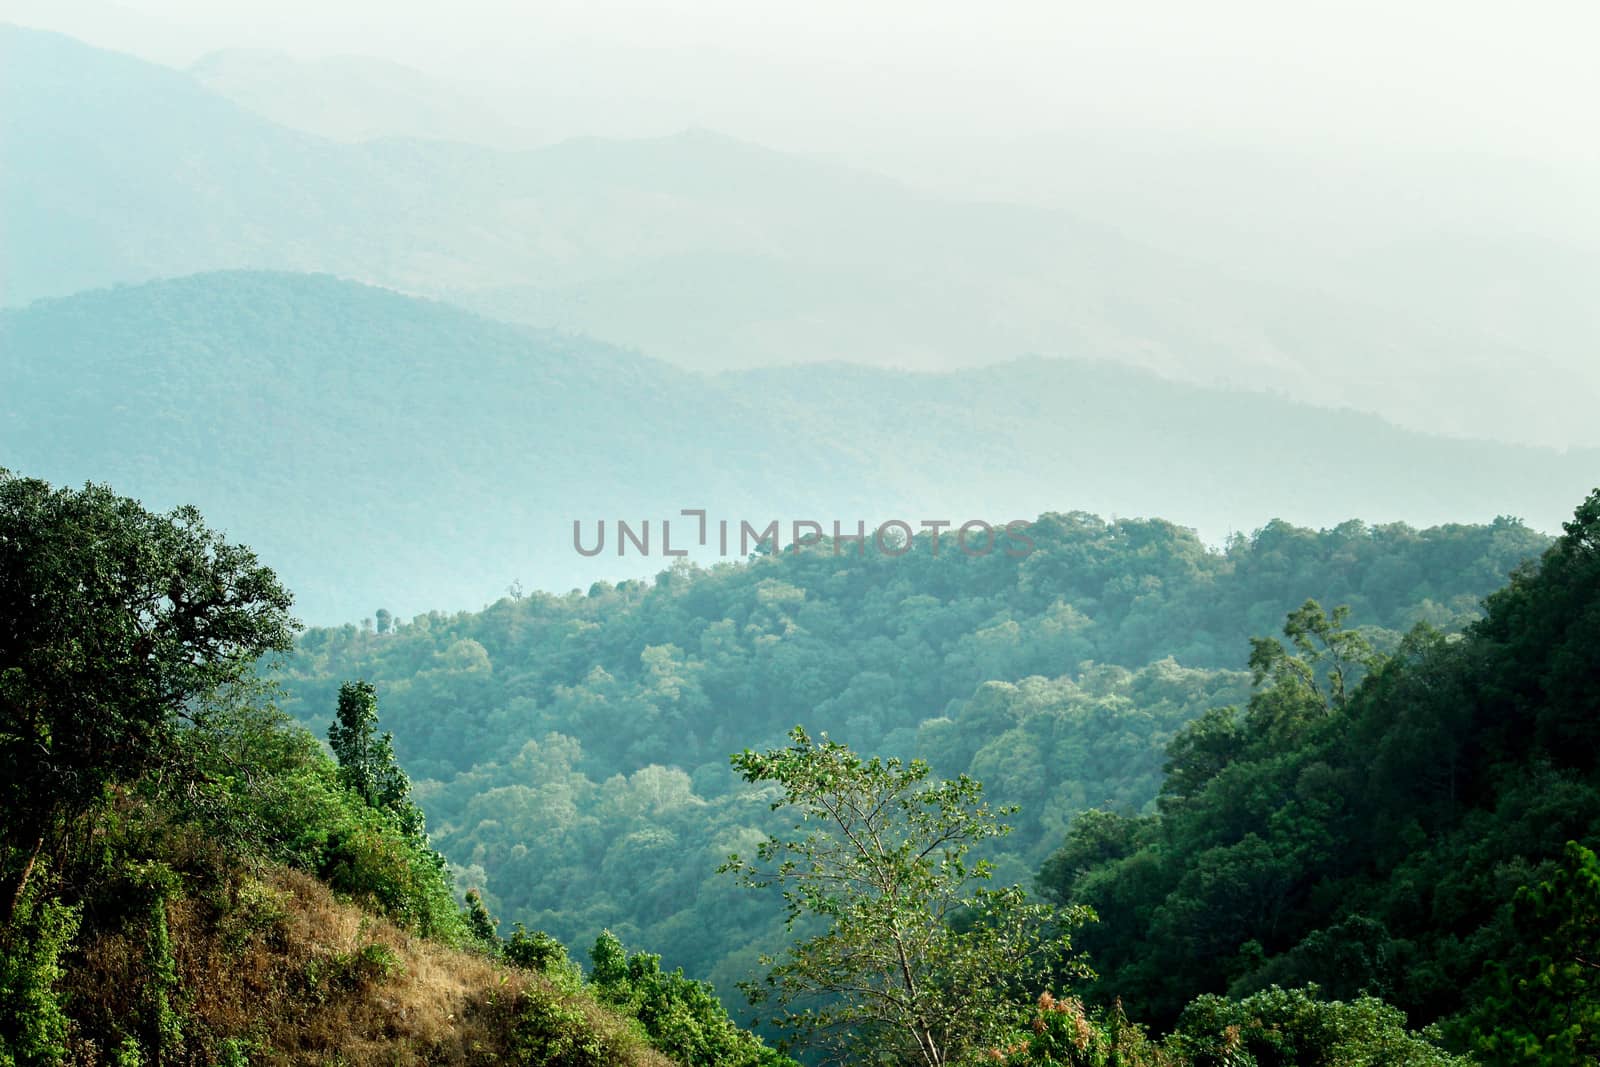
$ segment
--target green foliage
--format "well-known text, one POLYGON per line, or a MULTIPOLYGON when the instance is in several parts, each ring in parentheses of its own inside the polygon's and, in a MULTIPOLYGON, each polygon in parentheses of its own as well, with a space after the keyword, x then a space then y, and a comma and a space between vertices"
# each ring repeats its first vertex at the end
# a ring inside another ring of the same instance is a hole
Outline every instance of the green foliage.
POLYGON ((1568 841, 1563 862, 1546 881, 1519 889, 1513 902, 1513 919, 1518 941, 1513 957, 1494 965, 1486 994, 1470 1022, 1474 1050, 1487 1065, 1511 1067, 1539 1064, 1588 1062, 1600 1057, 1600 862, 1593 851, 1568 841))
POLYGON ((513 1028, 513 1039, 516 1062, 539 1067, 609 1067, 620 1059, 619 1050, 627 1045, 627 1039, 619 1034, 601 1032, 577 1001, 568 994, 542 987, 530 988, 513 1028))
POLYGON ((245 1038, 228 1038, 222 1042, 215 1067, 249 1067, 250 1061, 250 1055, 254 1043, 245 1038))
MULTIPOLYGON (((597 583, 584 593, 507 598, 478 613, 415 615, 381 638, 352 627, 307 632, 288 671, 289 710, 321 732, 345 680, 366 677, 379 688, 396 755, 415 776, 414 801, 428 811, 434 846, 474 874, 502 917, 585 946, 606 928, 730 992, 781 939, 765 931, 760 901, 708 873, 731 851, 748 852, 777 822, 744 799, 724 756, 738 747, 776 745, 797 721, 873 750, 922 755, 941 776, 971 775, 997 800, 1020 805, 1013 834, 983 847, 1000 881, 1026 884, 1084 808, 1153 813, 1171 739, 1211 707, 1245 704, 1250 695, 1244 634, 1267 632, 1314 593, 1325 603, 1349 603, 1348 628, 1388 651, 1416 618, 1459 626, 1513 566, 1549 542, 1513 521, 1422 530, 1353 523, 1319 533, 1276 522, 1217 551, 1170 522, 1043 515, 1031 530, 1037 549, 1025 559, 967 557, 946 548, 935 558, 925 537, 905 558, 783 554, 705 570, 682 565, 656 582, 597 583)), ((1196 789, 1208 776, 1203 765, 1234 757, 1222 735, 1194 754, 1196 789)))
POLYGON ((1102 973, 1094 991, 1125 997, 1135 1015, 1168 1026, 1196 991, 1248 997, 1270 987, 1317 983, 1349 1005, 1377 993, 1423 1024, 1441 1020, 1465 1044, 1464 1012, 1497 1055, 1513 1056, 1567 1032, 1578 1050, 1594 1048, 1596 1021, 1587 1007, 1584 879, 1556 873, 1566 843, 1600 841, 1600 492, 1581 505, 1560 541, 1487 600, 1485 617, 1456 638, 1419 625, 1381 662, 1345 627, 1343 617, 1308 604, 1289 618, 1289 646, 1258 640, 1253 660, 1258 688, 1244 716, 1224 710, 1200 718, 1174 740, 1157 820, 1101 816, 1073 833, 1040 877, 1053 899, 1091 904, 1105 921, 1080 940, 1102 973))
POLYGON ((304 978, 307 985, 316 995, 324 997, 343 995, 362 990, 382 982, 403 971, 403 964, 392 948, 382 943, 370 942, 351 952, 335 953, 328 957, 314 960, 308 965, 304 978))
POLYGON ((686 1067, 795 1067, 791 1060, 765 1045, 760 1038, 736 1026, 707 983, 687 978, 680 969, 662 971, 659 956, 642 952, 629 955, 618 938, 605 930, 591 949, 591 988, 604 1001, 639 1019, 653 1046, 686 1067))
POLYGON ((78 907, 42 896, 37 879, 24 895, 7 926, 0 928, 0 1064, 4 1067, 45 1067, 62 1061, 69 1022, 55 987, 63 972, 62 959, 78 930, 81 912, 78 907))
POLYGON ((142 1050, 135 1038, 127 1036, 112 1051, 111 1064, 115 1067, 145 1067, 146 1061, 142 1050))
POLYGON ((483 947, 498 951, 501 942, 497 932, 498 921, 491 916, 480 895, 476 890, 469 890, 465 897, 465 918, 468 934, 483 947))
MULTIPOLYGON (((378 738, 372 687, 346 686, 332 740, 340 765, 272 705, 275 688, 254 674, 254 659, 284 605, 255 603, 231 585, 269 582, 271 573, 208 569, 206 553, 232 553, 187 512, 181 530, 93 487, 76 496, 0 474, 0 590, 16 618, 0 618, 25 644, 0 652, 4 685, 6 744, 32 741, 46 787, 68 765, 95 785, 5 812, 4 857, 18 873, 0 929, 0 1064, 19 1067, 74 1062, 123 1064, 240 1063, 259 1051, 258 1034, 284 1035, 283 1019, 250 1016, 270 1003, 316 1017, 322 1051, 339 1046, 337 1023, 376 1017, 403 1030, 417 1010, 463 1026, 473 1053, 495 1058, 509 1035, 537 1062, 616 1064, 636 1060, 643 1046, 631 1022, 601 1009, 564 957, 518 931, 513 954, 540 962, 565 988, 558 993, 540 980, 518 985, 513 1004, 526 1000, 515 1025, 499 993, 514 976, 494 965, 500 987, 484 986, 485 960, 365 934, 370 917, 362 918, 356 947, 329 951, 316 931, 306 945, 288 940, 296 928, 338 931, 352 909, 274 863, 295 865, 413 932, 455 944, 498 945, 493 921, 476 893, 458 910, 443 857, 433 852, 387 735, 378 738), (129 680, 131 715, 86 728, 116 755, 84 758, 38 725, 59 729, 111 699, 92 678, 73 690, 73 671, 97 666, 129 680), (406 976, 401 950, 428 961, 427 975, 406 976), (65 617, 23 620, 31 598, 65 617), (66 688, 53 696, 28 688, 40 677, 66 688), (472 990, 438 980, 455 965, 472 990), (46 649, 26 644, 42 633, 61 642, 46 649), (29 839, 59 830, 52 850, 29 839), (155 667, 118 657, 182 660, 155 667), (107 606, 113 592, 135 607, 107 606), (183 616, 166 630, 167 611, 183 616)), ((706 1062, 724 1062, 717 1046, 760 1051, 760 1044, 730 1023, 708 990, 676 973, 646 975, 636 967, 633 986, 664 1041, 701 1049, 706 1062)), ((414 1053, 407 1036, 395 1030, 396 1052, 414 1053)), ((384 1053, 374 1045, 358 1063, 384 1053)))
POLYGON ((1237 1001, 1210 995, 1199 997, 1185 1009, 1169 1045, 1194 1067, 1464 1067, 1471 1062, 1449 1055, 1421 1036, 1405 1030, 1405 1015, 1374 998, 1362 997, 1348 1003, 1320 1000, 1315 985, 1302 990, 1286 990, 1276 987, 1237 1001))
MULTIPOLYGON (((1158 1055, 1126 1021, 1085 1008, 1034 1015, 1052 1041, 1013 1047, 1045 969, 1076 976, 1063 930, 1097 909, 1107 921, 1082 935, 1106 960, 1101 992, 1124 992, 1160 1024, 1181 1018, 1171 1051, 1214 1063, 1442 1063, 1441 1053, 1405 1030, 1400 1008, 1425 1021, 1470 1010, 1483 1049, 1509 1063, 1594 1054, 1592 968, 1600 872, 1581 846, 1600 830, 1595 694, 1600 690, 1600 494, 1595 494, 1539 566, 1522 569, 1460 640, 1422 626, 1400 641, 1306 602, 1289 616, 1288 644, 1257 642, 1248 712, 1200 711, 1238 677, 1162 661, 1134 671, 1085 663, 1054 679, 982 680, 985 672, 1033 662, 1021 626, 988 612, 1015 599, 1057 653, 1076 655, 1101 622, 998 561, 959 563, 942 600, 846 565, 825 575, 784 559, 599 591, 593 597, 505 601, 485 615, 427 622, 428 669, 393 685, 401 700, 520 698, 493 726, 511 737, 556 713, 599 724, 601 760, 558 732, 526 740, 510 755, 416 790, 449 813, 453 840, 494 870, 572 877, 556 913, 577 925, 622 912, 629 938, 644 922, 723 949, 755 910, 707 888, 693 860, 754 850, 756 863, 733 862, 746 884, 780 887, 797 946, 769 969, 763 994, 793 1031, 837 1048, 939 1064, 990 1051, 1110 1064, 1158 1055), (700 752, 721 726, 709 714, 732 698, 782 694, 927 750, 943 765, 991 772, 1010 795, 1059 804, 1069 774, 1127 801, 1067 824, 1064 810, 1030 831, 1065 830, 1067 843, 1040 875, 1063 914, 985 884, 996 863, 1016 865, 974 775, 934 781, 929 763, 870 760, 797 730, 788 748, 734 756, 732 768, 646 766, 594 782, 606 760, 700 752), (744 780, 776 810, 803 816, 793 834, 748 811, 744 780), (979 681, 920 721, 904 702, 942 696, 953 678, 979 681), (1156 802, 1151 737, 1170 731, 1168 784, 1156 802), (699 929, 663 903, 696 896, 715 923, 699 929), (628 905, 570 890, 584 882, 629 887, 628 905), (869 651, 835 672, 839 635, 862 637, 869 651), (1327 977, 1337 1002, 1279 989, 1327 977), (541 655, 520 679, 497 665, 537 647, 541 655), (875 634, 837 604, 881 608, 875 634)), ((155 728, 124 719, 114 747, 154 746, 160 766, 139 755, 100 808, 48 808, 73 845, 41 864, 61 886, 93 887, 86 899, 31 897, 24 877, 3 940, 5 985, 31 1012, 6 1037, 17 1062, 49 1058, 66 1019, 52 988, 75 922, 136 915, 138 1041, 126 1055, 163 1058, 192 1038, 168 924, 168 897, 211 892, 225 863, 281 860, 311 872, 410 929, 460 944, 497 940, 482 900, 459 909, 366 684, 341 686, 334 761, 271 706, 271 689, 232 663, 167 710, 155 728)), ((653 1044, 689 1062, 777 1062, 718 1008, 710 988, 611 937, 596 944, 593 990, 635 1017, 653 1044)), ((628 1039, 590 1020, 559 943, 518 927, 503 952, 558 979, 524 1013, 519 1033, 530 1056, 581 1063, 616 1054, 628 1039)), ((307 981, 328 993, 364 989, 394 973, 391 950, 375 945, 321 962, 307 981)), ((1151 583, 1112 573, 1100 594, 1122 602, 1125 648, 1149 639, 1151 583)), ((1122 531, 1144 564, 1154 558, 1193 579, 1209 556, 1161 555, 1182 543, 1140 526, 1122 531)), ((249 944, 274 902, 242 896, 230 943, 249 944)), ((12 872, 37 868, 27 835, 5 842, 12 872)), ((377 639, 360 635, 320 646, 326 663, 377 639)), ((384 637, 398 664, 416 622, 384 637)))
POLYGON ((517 923, 510 938, 503 943, 502 950, 504 958, 513 965, 536 971, 553 977, 574 976, 578 975, 578 967, 569 957, 565 946, 558 940, 543 931, 528 932, 521 923, 517 923))
POLYGON ((350 805, 347 794, 325 771, 313 772, 306 782, 305 804, 294 824, 295 834, 284 843, 297 862, 339 891, 365 903, 402 926, 427 936, 458 943, 465 933, 462 918, 451 891, 449 873, 441 858, 409 835, 397 831, 391 821, 357 801, 350 805))
POLYGON ((157 801, 244 852, 283 862, 323 879, 337 891, 360 900, 405 928, 451 943, 462 943, 470 936, 465 919, 453 896, 448 866, 427 844, 425 828, 419 823, 409 828, 390 810, 375 808, 344 782, 336 766, 305 729, 292 722, 272 704, 273 687, 255 680, 213 694, 198 710, 196 727, 179 732, 172 772, 150 787, 157 801))
POLYGON ((60 489, 0 469, 0 667, 0 846, 8 880, 0 920, 13 910, 46 839, 58 822, 87 811, 111 781, 136 776, 156 764, 168 748, 181 715, 192 700, 249 674, 263 653, 288 651, 295 624, 288 614, 290 596, 249 550, 208 529, 192 507, 159 516, 102 485, 60 489))
POLYGON ((954 1062, 993 1039, 1018 1010, 1017 996, 1071 950, 1067 929, 1093 916, 1085 909, 1055 910, 1029 902, 1019 888, 987 889, 990 863, 966 858, 973 847, 1009 831, 999 820, 1011 809, 993 809, 984 800, 980 783, 968 777, 931 782, 926 762, 862 757, 824 735, 815 741, 797 726, 786 749, 735 754, 731 763, 747 782, 772 785, 773 809, 792 809, 795 836, 771 836, 759 843, 753 862, 733 854, 723 868, 751 889, 779 888, 787 927, 801 926, 802 936, 749 992, 756 1004, 773 1003, 779 1011, 774 1021, 803 1044, 849 1058, 883 1056, 935 1066, 954 1062))
POLYGON ((1126 1018, 1119 1004, 1108 1010, 1091 1011, 1076 997, 1058 998, 1047 992, 1040 995, 1029 1025, 981 1056, 972 1057, 971 1063, 1001 1063, 1011 1067, 1179 1067, 1181 1060, 1160 1046, 1126 1018))
POLYGON ((1327 613, 1315 600, 1309 600, 1289 615, 1283 629, 1293 651, 1274 638, 1252 638, 1249 662, 1256 691, 1251 702, 1251 715, 1258 734, 1295 734, 1309 715, 1336 713, 1345 710, 1351 689, 1367 671, 1374 669, 1381 661, 1362 634, 1345 628, 1350 608, 1344 604, 1327 613))
POLYGON ((150 895, 146 972, 144 1033, 158 1063, 167 1061, 178 1050, 183 1038, 183 1024, 181 1014, 174 1001, 179 992, 179 982, 167 919, 167 891, 173 880, 169 878, 160 883, 150 895))
POLYGON ((412 837, 423 838, 424 815, 410 800, 411 782, 394 757, 392 733, 377 734, 378 713, 375 687, 363 680, 340 686, 335 720, 329 729, 330 747, 338 761, 340 782, 363 799, 369 806, 394 816, 403 832, 412 837))

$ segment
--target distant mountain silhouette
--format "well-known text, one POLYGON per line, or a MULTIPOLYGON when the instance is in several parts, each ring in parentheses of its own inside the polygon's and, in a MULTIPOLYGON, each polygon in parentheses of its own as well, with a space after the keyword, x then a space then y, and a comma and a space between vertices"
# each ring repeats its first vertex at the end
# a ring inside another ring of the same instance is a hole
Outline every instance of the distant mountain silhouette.
POLYGON ((500 595, 512 580, 560 590, 604 577, 651 574, 672 562, 661 554, 658 520, 698 506, 736 522, 866 520, 1006 520, 1074 509, 1171 517, 1215 539, 1277 517, 1324 526, 1352 517, 1434 524, 1514 514, 1550 531, 1600 468, 1600 456, 1423 437, 1360 414, 1310 408, 1271 395, 1195 388, 1110 364, 1033 359, 940 375, 826 364, 703 376, 591 340, 496 322, 457 308, 322 276, 226 271, 82 294, 0 314, 0 465, 57 481, 103 480, 158 507, 190 502, 281 570, 313 621, 355 619, 371 611, 474 607, 500 595), (572 521, 654 520, 652 557, 580 557, 572 548, 572 521))
POLYGON ((11 307, 96 286, 224 268, 322 271, 450 300, 505 319, 599 336, 692 369, 741 369, 798 362, 838 361, 925 370, 980 365, 1028 354, 1121 362, 1189 381, 1281 390, 1314 403, 1373 411, 1415 426, 1516 440, 1544 418, 1540 395, 1592 395, 1593 382, 1556 368, 1514 334, 1225 277, 1210 267, 1127 240, 1106 228, 1043 209, 927 200, 884 178, 698 131, 644 141, 577 140, 526 152, 414 139, 344 144, 276 125, 207 89, 197 77, 85 46, 57 34, 1 29, 0 209, 8 223, 0 251, 0 292, 11 307))

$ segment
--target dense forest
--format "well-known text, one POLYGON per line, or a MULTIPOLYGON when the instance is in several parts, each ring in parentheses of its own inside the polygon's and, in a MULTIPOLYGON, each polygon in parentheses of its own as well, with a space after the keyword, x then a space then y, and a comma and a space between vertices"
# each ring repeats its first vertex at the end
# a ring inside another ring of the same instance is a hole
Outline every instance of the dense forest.
POLYGON ((870 752, 927 758, 940 775, 973 774, 999 802, 1021 805, 1012 836, 988 846, 1002 881, 1028 884, 1079 811, 1103 806, 1134 814, 1154 811, 1169 741, 1209 709, 1250 698, 1249 635, 1273 634, 1308 596, 1351 607, 1351 623, 1386 653, 1419 621, 1452 632, 1476 616, 1479 600, 1549 541, 1513 521, 1422 530, 1351 523, 1320 532, 1274 523, 1217 551, 1170 522, 1101 519, 1080 513, 1042 516, 1030 530, 1036 548, 1024 558, 933 550, 928 534, 901 558, 820 551, 761 555, 747 564, 669 569, 652 582, 598 583, 585 593, 508 597, 481 613, 424 616, 306 632, 285 669, 286 709, 320 731, 344 678, 373 680, 401 760, 413 772, 439 848, 501 913, 581 945, 607 927, 729 990, 775 942, 754 906, 711 870, 767 826, 726 764, 729 751, 778 740, 797 722, 870 752))
POLYGON ((1600 885, 1596 694, 1600 684, 1600 490, 1584 502, 1554 544, 1513 522, 1443 529, 1270 527, 1213 552, 1171 524, 1046 515, 1028 556, 814 557, 784 554, 566 597, 511 597, 486 613, 296 634, 289 594, 253 553, 207 528, 193 508, 159 516, 99 485, 73 491, 0 472, 0 743, 6 763, 0 977, 0 1062, 20 1064, 450 1063, 763 1065, 794 1062, 736 1023, 712 986, 664 965, 660 950, 740 981, 763 1019, 804 1062, 1181 1067, 1590 1063, 1600 1050, 1600 885), (1213 639, 1266 611, 1283 617, 1282 637, 1253 636, 1239 671, 1213 639), (280 672, 298 704, 327 708, 326 749, 277 707, 280 672), (792 715, 916 758, 864 756, 840 740, 778 725, 792 715), (428 710, 492 722, 454 747, 425 727, 428 710), (1347 604, 1282 606, 1285 583, 1322 587, 1347 604), (849 703, 818 696, 828 661, 843 660, 849 703), (602 923, 582 968, 557 936, 602 923), (337 656, 365 657, 360 675, 318 692, 337 656), (1165 618, 1183 619, 1181 657, 1167 654, 1165 618), (500 756, 437 778, 474 747, 500 756), (698 656, 655 640, 699 631, 698 656), (1069 674, 1038 674, 1059 657, 1077 661, 1069 674), (437 776, 414 786, 406 762, 437 776), (915 667, 873 671, 897 654, 915 667))
MULTIPOLYGON (((1390 656, 1380 656, 1319 611, 1292 619, 1293 651, 1262 641, 1251 660, 1257 688, 1245 708, 1221 708, 1184 727, 1172 743, 1155 814, 1103 810, 1073 823, 1065 845, 1046 863, 1040 884, 1052 897, 1093 905, 1103 921, 1082 938, 1101 970, 1100 984, 1145 1019, 1171 1021, 1197 989, 1246 995, 1273 986, 1318 982, 1330 997, 1372 992, 1422 1021, 1445 1019, 1457 1034, 1527 1027, 1564 1035, 1544 1050, 1542 1062, 1581 1062, 1600 1051, 1592 1001, 1600 880, 1593 854, 1564 843, 1600 840, 1600 497, 1599 493, 1582 505, 1557 545, 1486 600, 1484 617, 1457 636, 1419 625, 1390 656), (1329 684, 1354 664, 1369 672, 1359 686, 1329 684), (1526 884, 1550 887, 1529 896, 1517 890, 1526 884)), ((1509 1056, 1516 1048, 1498 1039, 1482 1050, 1509 1056)))

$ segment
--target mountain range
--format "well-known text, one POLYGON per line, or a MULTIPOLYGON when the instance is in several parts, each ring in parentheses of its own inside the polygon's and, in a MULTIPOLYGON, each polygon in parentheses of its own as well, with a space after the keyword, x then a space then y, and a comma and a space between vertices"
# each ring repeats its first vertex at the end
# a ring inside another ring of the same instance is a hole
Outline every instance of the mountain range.
POLYGON ((9 307, 99 286, 233 268, 324 272, 461 304, 506 320, 602 337, 693 371, 837 361, 926 371, 981 366, 1029 355, 1113 361, 1199 384, 1278 390, 1311 403, 1373 411, 1416 428, 1467 436, 1595 444, 1588 410, 1598 383, 1582 361, 1552 360, 1538 338, 1458 323, 1429 308, 1380 307, 1286 284, 1239 279, 1205 263, 1130 240, 1108 227, 1040 207, 931 199, 885 177, 700 131, 646 141, 583 139, 525 150, 393 137, 347 144, 276 124, 208 87, 202 76, 91 48, 61 35, 10 27, 0 30, 0 91, 11 104, 0 118, 0 212, 8 222, 0 260, 0 298, 9 307))
MULTIPOLYGON (((982 519, 999 522, 1076 509, 1116 515, 1173 515, 1215 542, 1278 517, 1322 527, 1350 518, 1431 524, 1515 515, 1546 531, 1558 528, 1564 503, 1590 488, 1600 455, 1423 436, 1358 412, 1314 408, 1277 395, 1191 386, 1113 363, 1035 358, 937 374, 831 364, 701 374, 579 336, 496 321, 457 307, 322 275, 230 271, 93 291, 0 313, 0 465, 59 482, 106 481, 156 507, 191 503, 280 569, 312 622, 354 620, 381 606, 406 610, 477 607, 517 581, 553 590, 662 570, 659 522, 690 508, 764 528, 770 520, 833 523, 982 519), (652 557, 614 555, 616 520, 656 526, 652 557), (600 519, 614 531, 604 555, 587 559, 572 548, 575 519, 589 547, 600 519)), ((695 556, 714 563, 714 543, 695 556)))

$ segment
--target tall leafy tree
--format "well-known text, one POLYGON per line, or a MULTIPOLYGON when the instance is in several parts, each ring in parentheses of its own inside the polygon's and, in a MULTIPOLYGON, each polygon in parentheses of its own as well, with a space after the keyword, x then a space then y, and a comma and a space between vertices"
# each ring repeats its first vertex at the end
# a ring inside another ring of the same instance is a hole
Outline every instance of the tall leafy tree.
POLYGON ((339 779, 363 798, 369 806, 393 814, 408 835, 419 838, 423 835, 425 822, 422 812, 410 799, 411 781, 394 756, 392 732, 377 733, 378 705, 375 687, 365 680, 345 683, 339 691, 336 717, 329 730, 330 745, 339 763, 339 779))
POLYGON ((157 762, 179 721, 203 695, 248 676, 262 654, 289 651, 297 624, 290 616, 291 596, 250 550, 209 529, 193 507, 159 515, 101 485, 61 488, 0 469, 0 802, 4 863, 10 884, 1 906, 8 917, 20 900, 37 859, 55 828, 93 805, 110 781, 136 776, 157 762))
POLYGON ((1288 615, 1283 629, 1288 645, 1274 638, 1252 638, 1249 664, 1257 690, 1251 702, 1251 717, 1264 732, 1278 734, 1296 729, 1310 717, 1343 711, 1358 681, 1383 661, 1360 632, 1347 627, 1349 607, 1341 604, 1328 613, 1312 598, 1288 615))
POLYGON ((774 1002, 777 1026, 838 1062, 903 1062, 942 1067, 984 1048, 1029 1004, 1035 981, 1070 951, 1069 927, 1093 915, 1083 908, 1061 911, 1029 902, 1019 888, 990 889, 983 885, 991 873, 986 860, 968 861, 969 850, 1008 831, 1000 819, 1012 809, 992 809, 984 800, 980 783, 968 777, 930 782, 927 763, 861 757, 844 745, 795 727, 786 749, 735 754, 731 763, 746 781, 777 786, 773 809, 788 808, 798 817, 792 837, 768 836, 751 862, 732 855, 723 867, 748 887, 781 889, 787 925, 808 932, 781 960, 763 960, 769 969, 764 981, 746 987, 755 1003, 774 1002))

